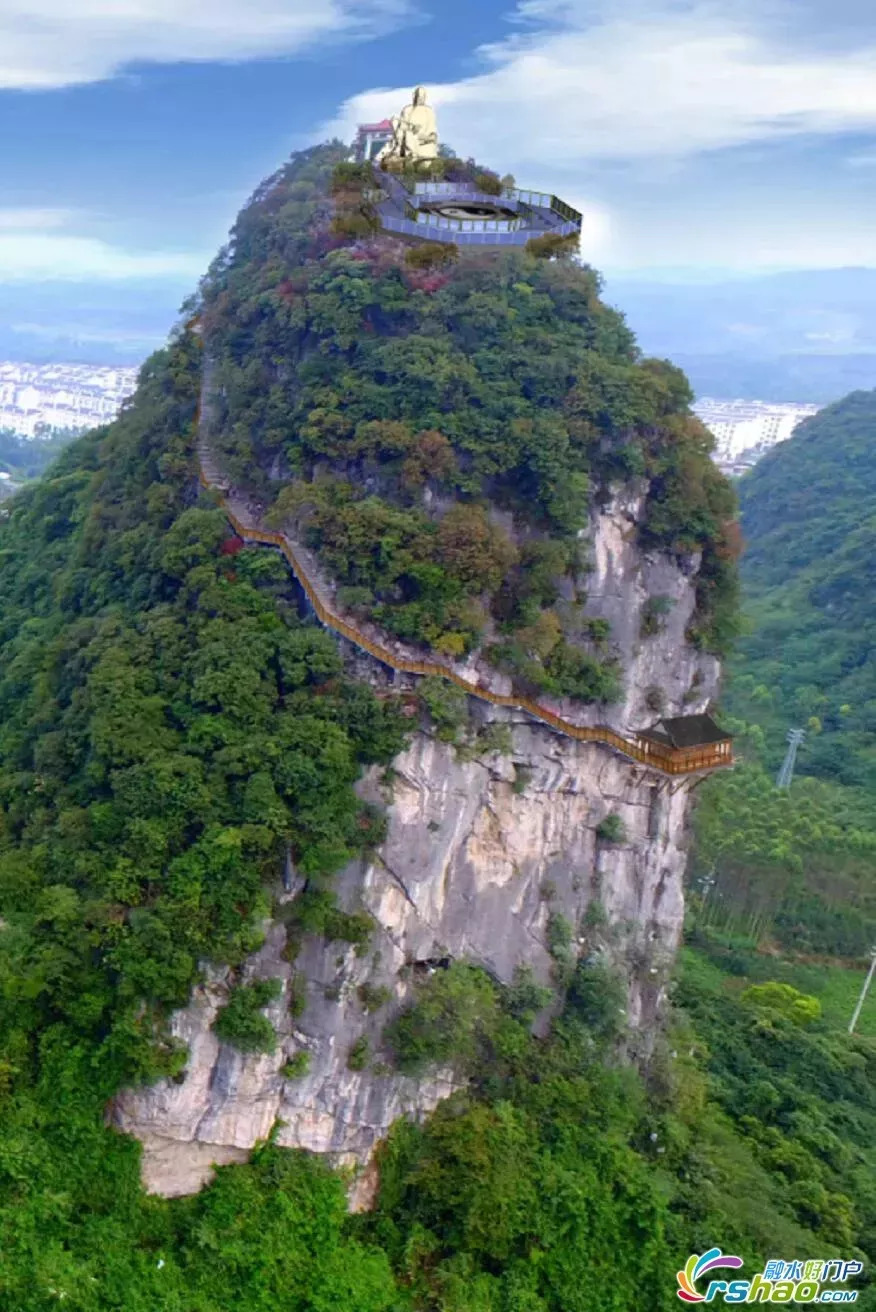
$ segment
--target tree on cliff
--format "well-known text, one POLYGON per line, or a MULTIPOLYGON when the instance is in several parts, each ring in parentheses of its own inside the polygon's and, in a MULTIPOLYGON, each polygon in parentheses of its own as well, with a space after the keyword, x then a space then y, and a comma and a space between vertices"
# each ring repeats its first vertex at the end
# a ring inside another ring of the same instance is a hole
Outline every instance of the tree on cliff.
MULTIPOLYGON (((670 1309, 679 1257, 718 1240, 760 1255, 866 1241, 873 1208, 846 1206, 848 1183, 865 1176, 872 1055, 862 1042, 848 1058, 849 1149, 815 1105, 812 1081, 823 1077, 838 1104, 845 1059, 821 1034, 769 1017, 790 1074, 771 1091, 745 1088, 748 1069, 761 1075, 770 1058, 757 1014, 726 997, 703 1004, 718 1086, 708 1086, 689 1034, 678 1063, 657 1048, 648 1083, 612 1062, 618 999, 602 971, 571 959, 572 928, 553 923, 569 995, 547 1038, 529 1033, 538 994, 455 969, 427 1012, 472 1079, 425 1127, 400 1126, 385 1151, 380 1203, 371 1218, 346 1217, 342 1182, 320 1162, 266 1144, 197 1197, 166 1202, 141 1192, 136 1145, 105 1127, 105 1101, 125 1082, 179 1073, 185 1060, 166 1024, 210 958, 236 969, 255 945, 288 849, 308 884, 290 928, 367 944, 368 926, 332 904, 331 873, 372 841, 380 826, 352 788, 364 764, 390 762, 404 741, 402 716, 345 675, 334 643, 296 615, 280 561, 241 547, 207 496, 198 499, 193 442, 202 362, 198 337, 185 330, 145 366, 136 398, 116 424, 75 443, 42 483, 15 502, 0 537, 0 1304, 26 1312, 55 1307, 181 1312, 578 1312, 670 1309), (762 1120, 761 1091, 771 1119, 760 1139, 730 1121, 734 1098, 762 1120), (801 1162, 817 1176, 813 1188, 784 1186, 801 1162)), ((621 318, 601 304, 593 271, 531 255, 461 257, 418 270, 372 232, 365 197, 342 178, 363 221, 338 232, 331 177, 342 152, 331 147, 302 154, 261 187, 206 281, 199 304, 219 406, 217 443, 239 481, 269 492, 272 462, 298 476, 280 510, 302 516, 326 561, 385 626, 471 645, 492 628, 500 660, 530 662, 529 681, 590 697, 608 695, 598 627, 581 643, 556 593, 563 573, 585 573, 573 545, 591 499, 639 477, 649 486, 642 545, 685 555, 700 575, 695 640, 718 644, 726 634, 732 589, 729 490, 709 464, 707 438, 687 412, 687 384, 671 366, 641 359, 621 318)), ((243 991, 219 1028, 256 1049, 271 1046, 260 1008, 273 989, 243 991)), ((437 1051, 420 1014, 400 1027, 420 1056, 437 1051)))
POLYGON ((609 653, 594 646, 575 619, 586 593, 587 552, 579 537, 595 504, 636 479, 646 493, 642 545, 685 556, 700 552, 691 640, 721 650, 734 630, 733 493, 710 459, 711 439, 690 410, 691 392, 682 374, 666 362, 643 359, 621 316, 601 302, 599 275, 569 258, 545 259, 528 250, 437 250, 435 266, 424 271, 414 256, 429 252, 381 232, 368 198, 376 183, 368 167, 344 163, 341 150, 327 147, 301 153, 260 189, 238 220, 228 253, 202 284, 200 317, 212 366, 213 443, 236 481, 275 501, 274 522, 292 521, 346 590, 342 598, 398 636, 455 655, 480 649, 527 690, 606 701, 618 692, 609 653), (538 594, 527 587, 522 555, 537 547, 552 564, 538 594), (553 627, 555 642, 539 651, 524 639, 542 614, 553 627), (287 469, 286 485, 267 474, 287 469))

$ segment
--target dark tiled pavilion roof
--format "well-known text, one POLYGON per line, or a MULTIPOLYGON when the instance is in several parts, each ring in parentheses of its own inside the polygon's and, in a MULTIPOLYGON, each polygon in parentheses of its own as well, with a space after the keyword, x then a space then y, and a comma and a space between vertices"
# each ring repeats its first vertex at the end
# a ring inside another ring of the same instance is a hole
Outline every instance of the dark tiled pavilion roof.
POLYGON ((698 714, 678 717, 663 718, 648 730, 643 730, 641 736, 666 744, 676 749, 691 748, 729 740, 730 735, 719 727, 709 714, 698 714))

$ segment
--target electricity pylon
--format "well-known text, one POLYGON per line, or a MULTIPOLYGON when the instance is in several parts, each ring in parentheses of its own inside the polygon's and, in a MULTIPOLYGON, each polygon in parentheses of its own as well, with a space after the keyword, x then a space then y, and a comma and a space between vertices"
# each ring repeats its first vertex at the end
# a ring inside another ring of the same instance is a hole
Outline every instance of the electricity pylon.
POLYGON ((787 735, 788 747, 785 758, 777 776, 776 783, 776 788, 788 790, 792 781, 797 751, 805 736, 805 731, 801 729, 790 729, 787 735))
POLYGON ((848 1032, 850 1035, 853 1033, 865 1001, 876 970, 876 946, 872 951, 872 957, 870 967, 849 1025, 848 1032))

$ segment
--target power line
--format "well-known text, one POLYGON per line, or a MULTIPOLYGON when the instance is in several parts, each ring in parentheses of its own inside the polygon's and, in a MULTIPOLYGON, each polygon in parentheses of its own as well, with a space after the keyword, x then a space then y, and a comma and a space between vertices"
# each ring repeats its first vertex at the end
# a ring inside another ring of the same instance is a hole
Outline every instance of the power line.
POLYGON ((776 779, 776 788, 788 790, 792 782, 797 752, 805 737, 805 731, 801 729, 790 729, 787 735, 788 747, 785 758, 776 779))

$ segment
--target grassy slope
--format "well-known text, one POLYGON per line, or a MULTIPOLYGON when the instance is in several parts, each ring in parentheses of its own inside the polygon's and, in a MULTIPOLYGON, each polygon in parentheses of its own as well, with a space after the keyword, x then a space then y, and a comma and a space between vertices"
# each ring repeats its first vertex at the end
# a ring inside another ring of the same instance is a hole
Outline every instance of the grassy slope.
MULTIPOLYGON (((774 980, 789 984, 807 994, 818 998, 822 1006, 825 1026, 828 1031, 840 1034, 846 1031, 866 975, 866 967, 843 962, 810 962, 774 953, 752 951, 750 942, 725 938, 733 969, 721 965, 715 958, 691 946, 685 947, 681 955, 680 969, 696 980, 696 986, 707 992, 735 997, 751 984, 774 980)), ((876 985, 874 985, 862 1010, 856 1033, 876 1039, 876 985)))

